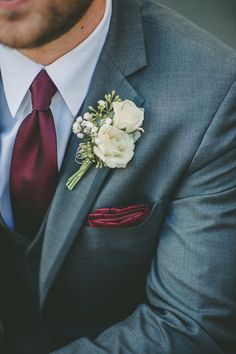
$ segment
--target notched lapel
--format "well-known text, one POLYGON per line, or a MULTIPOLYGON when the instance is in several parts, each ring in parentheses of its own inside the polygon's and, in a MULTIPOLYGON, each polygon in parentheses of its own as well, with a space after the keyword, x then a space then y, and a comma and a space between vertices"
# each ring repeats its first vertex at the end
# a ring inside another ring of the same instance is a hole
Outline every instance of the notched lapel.
MULTIPOLYGON (((39 284, 40 294, 40 307, 42 308, 49 289, 58 272, 64 261, 66 256, 76 237, 79 237, 79 231, 85 221, 87 216, 103 185, 107 176, 112 170, 105 168, 100 170, 92 167, 80 181, 73 191, 69 191, 66 187, 66 180, 79 168, 74 159, 79 142, 78 138, 74 135, 71 139, 63 163, 59 184, 55 194, 49 214, 46 226, 40 268, 39 284)), ((133 62, 128 64, 130 58, 126 44, 123 49, 120 45, 120 55, 125 59, 125 51, 129 59, 123 65, 122 72, 118 65, 122 67, 122 61, 117 62, 117 58, 120 58, 114 50, 112 41, 115 41, 118 34, 117 21, 118 12, 122 2, 117 5, 120 0, 116 2, 113 11, 113 19, 108 37, 97 66, 93 77, 89 92, 83 105, 81 115, 87 111, 89 105, 95 105, 98 100, 103 98, 105 94, 109 93, 115 89, 122 99, 128 99, 133 101, 139 106, 143 105, 143 100, 129 83, 123 72, 131 74, 146 65, 143 43, 141 41, 142 37, 142 33, 138 33, 140 44, 138 52, 132 52, 133 62), (139 62, 134 60, 139 55, 139 62), (140 57, 143 58, 141 66, 140 57)), ((137 29, 137 16, 135 21, 137 29)), ((127 36, 124 41, 127 42, 127 36)))

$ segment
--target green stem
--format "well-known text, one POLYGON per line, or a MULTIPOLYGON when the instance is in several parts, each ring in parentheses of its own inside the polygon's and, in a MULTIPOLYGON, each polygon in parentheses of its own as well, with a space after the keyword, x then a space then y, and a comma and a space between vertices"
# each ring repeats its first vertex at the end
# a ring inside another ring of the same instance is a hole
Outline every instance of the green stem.
POLYGON ((85 160, 82 164, 79 170, 67 180, 66 185, 67 187, 70 191, 74 189, 74 188, 77 184, 79 181, 89 169, 92 165, 93 163, 89 160, 85 160))

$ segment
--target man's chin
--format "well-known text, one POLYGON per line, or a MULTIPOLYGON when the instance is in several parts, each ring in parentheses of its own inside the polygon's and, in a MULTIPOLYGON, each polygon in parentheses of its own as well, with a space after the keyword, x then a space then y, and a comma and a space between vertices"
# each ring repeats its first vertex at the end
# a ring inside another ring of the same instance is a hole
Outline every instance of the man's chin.
POLYGON ((6 13, 8 14, 3 16, 0 10, 0 43, 1 43, 11 48, 20 49, 34 47, 37 35, 36 34, 36 24, 34 24, 34 27, 23 18, 18 13, 13 11, 6 13))
POLYGON ((34 49, 39 48, 49 43, 58 37, 54 33, 54 36, 46 31, 44 33, 42 30, 37 32, 36 27, 32 28, 25 29, 21 27, 17 28, 17 26, 6 26, 1 26, 0 22, 0 43, 10 48, 13 48, 18 50, 29 49, 34 49))
POLYGON ((83 16, 92 2, 92 0, 75 0, 73 2, 70 0, 64 2, 69 4, 67 6, 60 0, 56 0, 50 3, 46 2, 47 6, 43 7, 39 6, 34 9, 29 9, 22 11, 3 11, 0 6, 0 43, 12 48, 19 49, 33 49, 42 47, 57 39, 73 28, 83 16), (83 7, 79 8, 80 1, 83 7))
POLYGON ((5 31, 3 34, 0 29, 0 43, 10 48, 19 49, 17 50, 24 49, 35 48, 36 46, 36 40, 31 37, 32 38, 28 38, 25 36, 21 36, 14 34, 9 33, 9 32, 5 34, 5 31))

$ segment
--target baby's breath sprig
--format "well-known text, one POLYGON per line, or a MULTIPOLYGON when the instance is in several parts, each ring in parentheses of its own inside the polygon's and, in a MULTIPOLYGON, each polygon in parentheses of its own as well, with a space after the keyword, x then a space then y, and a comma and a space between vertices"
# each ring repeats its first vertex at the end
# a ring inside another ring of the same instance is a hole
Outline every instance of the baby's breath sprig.
MULTIPOLYGON (((115 91, 112 91, 112 93, 107 95, 105 95, 104 100, 99 100, 98 103, 97 109, 91 106, 89 106, 89 112, 91 115, 91 122, 96 125, 100 127, 105 123, 107 119, 112 119, 114 115, 113 103, 116 102, 121 101, 120 97, 118 95, 117 96, 115 91)), ((110 123, 112 123, 111 120, 110 123)))

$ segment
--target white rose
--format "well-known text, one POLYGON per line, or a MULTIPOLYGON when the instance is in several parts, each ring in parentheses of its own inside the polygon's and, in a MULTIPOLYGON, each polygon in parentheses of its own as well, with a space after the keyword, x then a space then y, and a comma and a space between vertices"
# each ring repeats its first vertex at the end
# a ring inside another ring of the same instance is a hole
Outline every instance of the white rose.
POLYGON ((125 168, 128 163, 132 158, 134 154, 134 150, 135 146, 132 137, 123 131, 114 126, 108 124, 104 124, 99 130, 97 138, 98 146, 94 146, 94 152, 97 157, 105 163, 107 167, 112 168, 125 168))
POLYGON ((127 133, 132 133, 140 128, 143 122, 144 118, 144 109, 140 108, 137 107, 132 101, 126 100, 125 101, 119 102, 114 102, 113 104, 114 112, 113 125, 120 129, 124 129, 127 133))

